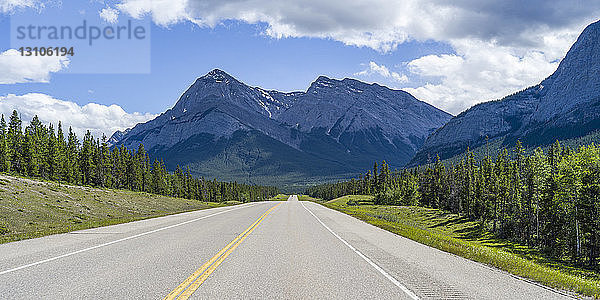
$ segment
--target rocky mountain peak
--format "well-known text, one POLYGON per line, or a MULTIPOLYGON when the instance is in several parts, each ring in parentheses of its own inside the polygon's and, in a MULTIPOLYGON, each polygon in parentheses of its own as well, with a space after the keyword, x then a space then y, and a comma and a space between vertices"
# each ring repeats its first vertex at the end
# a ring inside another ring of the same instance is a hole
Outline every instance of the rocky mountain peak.
POLYGON ((336 85, 337 85, 338 81, 334 79, 321 75, 312 83, 311 84, 308 90, 309 91, 313 90, 317 90, 325 88, 331 88, 336 85))
POLYGON ((567 53, 555 72, 539 84, 504 98, 498 101, 491 101, 474 106, 455 117, 429 137, 414 159, 412 163, 425 163, 428 157, 439 155, 442 159, 449 158, 465 151, 468 147, 472 149, 483 145, 488 139, 501 141, 506 146, 511 147, 519 140, 528 147, 546 145, 558 140, 580 137, 598 129, 600 122, 600 21, 587 26, 567 53))
POLYGON ((214 69, 205 75, 200 78, 203 79, 211 79, 217 81, 223 81, 233 79, 233 77, 224 71, 219 69, 214 69))
POLYGON ((374 87, 379 87, 379 85, 374 84, 370 84, 354 79, 349 78, 345 78, 341 80, 331 78, 324 76, 319 76, 310 86, 307 92, 308 94, 331 93, 343 92, 360 93, 367 89, 371 89, 374 87))
POLYGON ((593 38, 594 36, 596 40, 598 38, 598 34, 600 31, 600 20, 597 21, 588 25, 584 30, 580 36, 579 39, 584 39, 591 36, 593 38))
POLYGON ((132 130, 129 128, 122 131, 118 130, 115 132, 113 134, 107 141, 108 146, 112 146, 119 142, 123 137, 124 136, 130 132, 132 130))
POLYGON ((150 154, 164 158, 172 165, 192 166, 195 173, 203 176, 213 174, 216 169, 224 169, 232 179, 246 179, 249 173, 273 176, 280 174, 307 174, 328 172, 337 176, 371 167, 373 160, 386 159, 391 166, 399 167, 407 162, 429 133, 444 124, 451 117, 446 113, 419 101, 407 93, 347 78, 342 80, 320 76, 312 83, 307 92, 280 92, 246 85, 218 68, 197 79, 183 94, 173 108, 151 121, 136 126, 128 133, 115 135, 115 144, 135 148, 142 142, 150 154), (283 167, 297 163, 293 168, 283 167))
POLYGON ((224 71, 219 69, 214 69, 206 74, 196 79, 196 80, 191 87, 197 89, 214 88, 222 90, 223 89, 227 89, 233 86, 239 86, 243 84, 233 77, 224 71))
POLYGON ((533 117, 536 122, 544 122, 549 119, 557 116, 565 114, 581 105, 596 98, 600 89, 600 21, 587 26, 561 62, 555 73, 541 83, 543 99, 533 117))

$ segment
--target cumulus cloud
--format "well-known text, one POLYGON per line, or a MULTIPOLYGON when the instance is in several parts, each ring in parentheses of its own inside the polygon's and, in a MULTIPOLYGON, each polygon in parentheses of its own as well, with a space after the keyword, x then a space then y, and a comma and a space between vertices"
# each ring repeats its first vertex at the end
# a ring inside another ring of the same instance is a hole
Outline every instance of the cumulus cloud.
POLYGON ((410 39, 447 41, 455 39, 468 38, 497 42, 503 45, 544 46, 544 36, 532 34, 580 26, 593 20, 600 11, 600 3, 566 0, 549 1, 533 0, 524 5, 520 0, 493 1, 469 0, 450 1, 440 0, 357 0, 351 1, 333 0, 329 1, 299 0, 282 1, 276 0, 243 0, 231 1, 209 0, 121 0, 116 7, 134 17, 150 15, 157 24, 166 26, 183 21, 188 21, 204 26, 215 26, 226 20, 240 20, 251 24, 264 23, 268 25, 265 33, 273 37, 307 37, 330 38, 350 45, 365 46, 384 51, 394 49, 398 44, 410 39))
POLYGON ((289 1, 267 0, 241 0, 237 1, 197 0, 123 0, 115 6, 120 10, 136 18, 146 15, 150 15, 156 24, 167 26, 184 21, 188 21, 203 26, 213 27, 227 20, 238 20, 251 24, 267 24, 268 26, 264 33, 275 38, 302 37, 330 38, 350 45, 371 47, 383 51, 390 51, 409 37, 399 27, 403 21, 398 19, 396 14, 389 14, 390 10, 400 12, 408 7, 400 1, 389 0, 369 1, 365 0, 355 1, 323 1, 303 0, 289 1))
MULTIPOLYGON (((349 1, 335 0, 327 1, 305 0, 241 0, 231 1, 209 0, 120 0, 116 7, 123 12, 137 18, 150 15, 156 24, 167 26, 181 22, 192 22, 201 26, 214 27, 226 20, 237 20, 251 24, 267 25, 264 34, 273 38, 306 37, 330 39, 354 46, 369 47, 384 53, 394 51, 398 45, 410 40, 423 41, 431 40, 446 43, 454 48, 454 53, 422 57, 409 63, 410 70, 416 75, 426 78, 424 85, 409 90, 422 99, 456 114, 475 103, 500 97, 540 81, 552 72, 584 26, 596 20, 600 14, 600 2, 561 0, 552 1, 538 0, 527 1, 515 0, 494 1, 470 0, 447 1, 443 0, 359 0, 349 1)), ((372 68, 369 63, 369 69, 362 71, 366 74, 378 74, 385 77, 383 69, 372 68)))
POLYGON ((117 130, 121 130, 132 127, 138 123, 147 121, 156 117, 157 115, 136 112, 132 113, 128 113, 117 105, 112 105, 108 106, 92 103, 81 106, 73 102, 64 100, 56 99, 46 94, 34 93, 27 93, 29 94, 19 95, 9 94, 5 96, 0 96, 0 113, 4 115, 6 120, 11 114, 13 110, 17 110, 21 114, 21 118, 25 121, 30 121, 36 114, 43 123, 52 123, 56 128, 59 121, 62 121, 63 129, 66 133, 70 125, 76 134, 81 138, 88 129, 95 137, 101 138, 103 133, 108 137, 117 130))
POLYGON ((371 60, 365 70, 355 73, 354 75, 365 77, 369 76, 378 75, 385 78, 390 79, 396 82, 401 83, 405 83, 409 81, 408 77, 404 74, 400 74, 396 72, 388 70, 390 69, 384 65, 379 65, 371 60))
POLYGON ((195 18, 189 13, 189 4, 187 0, 129 0, 125 1, 122 1, 115 6, 121 11, 125 12, 135 18, 140 18, 146 15, 151 15, 154 22, 159 25, 166 26, 183 21, 189 21, 196 22, 195 18))
POLYGON ((408 67, 411 72, 431 81, 420 87, 404 89, 419 98, 426 100, 437 107, 455 114, 477 103, 489 100, 498 99, 511 93, 536 84, 555 70, 558 65, 557 61, 540 51, 530 50, 523 53, 515 53, 515 49, 482 42, 465 41, 454 43, 457 54, 449 55, 430 55, 419 58, 408 63, 408 67))
POLYGON ((118 22, 119 11, 118 10, 113 8, 107 7, 108 8, 103 8, 99 13, 99 15, 102 19, 108 23, 114 24, 118 22))
POLYGON ((30 7, 28 8, 35 8, 39 6, 40 5, 40 1, 34 0, 0 0, 0 13, 10 13, 16 10, 17 9, 30 7))
POLYGON ((68 67, 69 63, 69 59, 67 57, 59 56, 21 56, 20 52, 14 49, 10 49, 0 54, 0 84, 9 84, 31 82, 48 82, 50 77, 50 73, 57 72, 68 67))

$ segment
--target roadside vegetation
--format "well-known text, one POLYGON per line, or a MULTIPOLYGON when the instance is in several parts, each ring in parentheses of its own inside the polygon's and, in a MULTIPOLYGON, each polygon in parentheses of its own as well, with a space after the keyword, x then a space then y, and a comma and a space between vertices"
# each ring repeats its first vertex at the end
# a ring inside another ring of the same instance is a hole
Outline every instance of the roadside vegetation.
MULTIPOLYGON (((269 201, 287 201, 290 196, 291 195, 283 194, 279 194, 269 199, 269 201)), ((317 201, 318 199, 311 197, 307 195, 297 195, 299 201, 317 201)))
MULTIPOLYGON (((505 150, 499 152, 496 156, 486 155, 477 160, 470 150, 457 162, 444 164, 438 158, 435 163, 407 170, 391 172, 386 163, 375 164, 373 170, 358 178, 343 182, 319 185, 308 189, 306 194, 327 200, 349 195, 373 195, 373 204, 395 206, 416 206, 453 213, 478 224, 479 228, 495 238, 521 245, 534 250, 547 259, 572 270, 580 270, 584 274, 600 274, 600 147, 593 144, 573 149, 556 142, 546 150, 539 148, 529 153, 525 152, 520 143, 511 151, 505 150)), ((572 285, 565 281, 561 282, 532 274, 531 278, 551 285, 576 290, 587 295, 599 294, 597 286, 572 285)), ((346 204, 361 204, 350 199, 346 204)), ((516 267, 511 273, 520 274, 516 267)))
POLYGON ((349 195, 328 201, 316 201, 326 206, 348 214, 371 224, 429 246, 498 268, 513 274, 556 288, 598 298, 600 294, 600 274, 591 270, 580 268, 551 259, 546 256, 537 249, 496 237, 494 234, 484 229, 479 222, 471 220, 461 215, 445 212, 441 210, 416 206, 405 206, 375 205, 375 196, 349 195))
POLYGON ((162 160, 155 157, 151 159, 141 143, 136 151, 123 146, 111 147, 104 137, 97 139, 88 131, 81 141, 70 128, 64 133, 60 121, 55 131, 53 124, 43 125, 36 115, 23 130, 18 111, 13 111, 7 123, 3 114, 0 118, 0 173, 52 181, 69 184, 105 188, 122 189, 209 202, 236 201, 245 202, 266 200, 278 194, 278 188, 219 181, 193 177, 189 169, 183 169, 177 166, 173 173, 168 172, 162 160))
POLYGON ((190 171, 177 167, 173 173, 169 172, 159 157, 152 160, 141 143, 136 151, 123 147, 111 147, 104 137, 100 140, 92 136, 88 130, 81 142, 71 128, 65 134, 59 121, 56 131, 52 124, 45 125, 35 116, 24 129, 18 112, 14 110, 7 123, 3 115, 0 116, 0 243, 88 228, 128 222, 147 218, 212 207, 267 200, 278 194, 277 188, 273 187, 241 184, 193 177, 190 171))
POLYGON ((237 204, 242 202, 228 201, 220 203, 199 201, 180 198, 176 198, 147 193, 67 185, 2 175, 0 175, 0 243, 38 237, 47 235, 115 224, 195 210, 237 204))
POLYGON ((298 195, 298 200, 301 201, 316 201, 317 199, 307 195, 298 195))
POLYGON ((289 197, 289 195, 283 194, 279 194, 267 200, 272 201, 287 201, 289 197))

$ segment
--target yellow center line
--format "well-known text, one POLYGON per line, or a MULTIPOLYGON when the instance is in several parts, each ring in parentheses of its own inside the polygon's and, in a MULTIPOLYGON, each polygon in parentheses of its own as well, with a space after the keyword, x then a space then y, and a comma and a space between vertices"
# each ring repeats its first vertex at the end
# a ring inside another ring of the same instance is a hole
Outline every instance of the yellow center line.
POLYGON ((245 239, 264 219, 272 211, 281 204, 281 202, 268 210, 257 220, 249 227, 199 268, 191 275, 165 297, 164 300, 181 299, 188 299, 225 259, 245 239))

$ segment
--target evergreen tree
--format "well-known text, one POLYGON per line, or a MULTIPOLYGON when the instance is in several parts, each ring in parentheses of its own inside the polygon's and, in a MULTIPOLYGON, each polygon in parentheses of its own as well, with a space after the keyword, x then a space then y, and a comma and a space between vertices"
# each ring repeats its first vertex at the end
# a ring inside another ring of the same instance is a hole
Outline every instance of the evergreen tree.
POLYGON ((372 176, 370 170, 366 175, 346 181, 315 186, 307 189, 306 194, 327 200, 351 194, 374 195, 376 204, 405 205, 418 205, 451 211, 479 221, 481 225, 489 229, 500 237, 539 248, 547 254, 560 259, 569 258, 575 263, 597 268, 600 255, 600 147, 593 145, 573 149, 564 147, 557 142, 550 146, 547 152, 538 148, 528 154, 519 141, 510 153, 504 148, 494 159, 488 154, 478 161, 469 149, 456 164, 442 163, 438 158, 432 164, 389 174, 387 164, 383 162, 380 168, 375 163, 372 176))
POLYGON ((150 159, 142 144, 135 150, 128 149, 124 146, 112 148, 107 144, 106 137, 102 136, 102 141, 95 139, 88 130, 81 143, 70 127, 66 140, 60 121, 55 135, 53 124, 45 126, 36 115, 23 132, 18 112, 14 111, 7 126, 4 116, 0 116, 0 172, 9 172, 23 176, 29 176, 62 182, 112 188, 118 188, 155 193, 164 195, 181 197, 203 201, 224 201, 228 200, 257 201, 268 199, 278 193, 277 188, 239 184, 235 182, 226 183, 215 180, 209 182, 203 178, 195 178, 189 167, 184 170, 179 165, 173 174, 168 172, 162 160, 155 159, 151 166, 150 159))
POLYGON ((22 161, 23 152, 21 148, 23 136, 22 131, 22 123, 18 114, 16 110, 14 110, 10 118, 8 127, 7 138, 8 150, 7 152, 11 171, 21 173, 24 167, 22 161))
POLYGON ((56 176, 58 181, 68 181, 68 174, 69 162, 67 158, 67 146, 62 128, 61 122, 59 122, 57 132, 57 147, 56 145, 57 151, 55 157, 57 164, 56 176))
POLYGON ((47 166, 47 171, 45 175, 48 179, 53 180, 58 180, 59 162, 57 152, 59 151, 58 146, 58 141, 55 134, 53 125, 51 123, 48 128, 48 140, 46 144, 45 156, 44 159, 47 166))
POLYGON ((7 141, 7 125, 4 118, 4 117, 3 113, 0 118, 0 172, 6 172, 10 171, 9 150, 8 152, 7 141))
POLYGON ((73 132, 71 127, 69 127, 69 133, 67 141, 66 150, 66 178, 67 182, 75 184, 79 184, 81 182, 80 177, 81 173, 79 167, 79 142, 75 133, 73 132))

